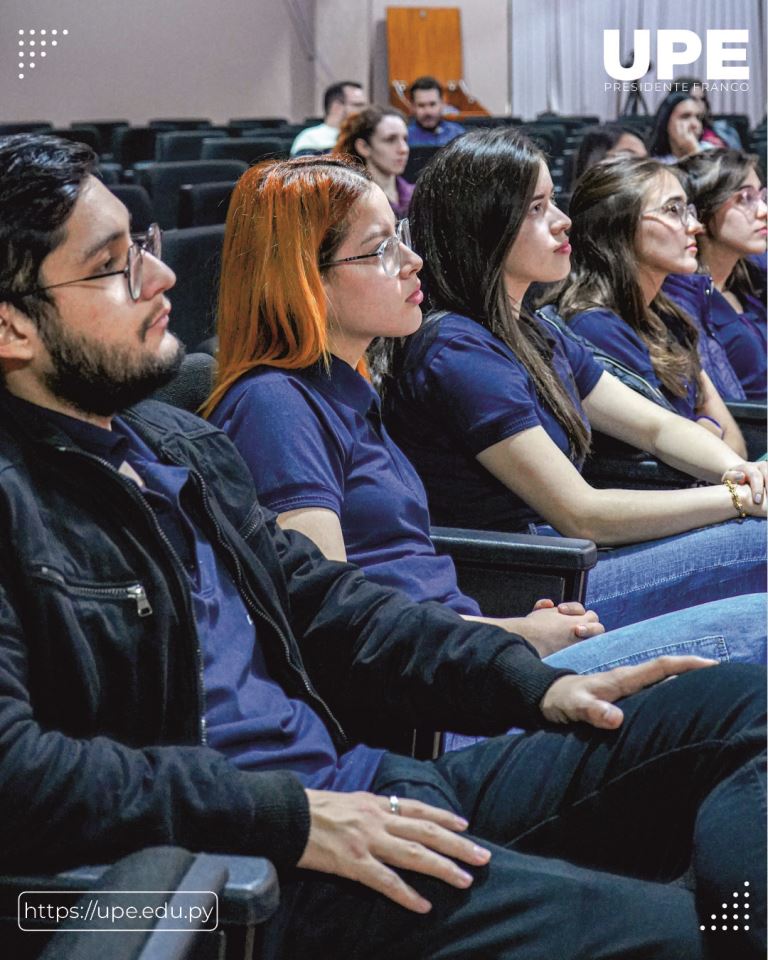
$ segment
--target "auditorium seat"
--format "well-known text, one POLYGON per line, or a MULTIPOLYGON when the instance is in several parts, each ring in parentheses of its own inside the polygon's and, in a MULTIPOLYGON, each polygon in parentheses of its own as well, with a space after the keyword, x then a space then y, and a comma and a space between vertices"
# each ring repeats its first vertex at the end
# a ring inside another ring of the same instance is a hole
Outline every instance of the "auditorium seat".
POLYGON ((97 153, 101 153, 101 139, 98 131, 95 127, 87 125, 81 125, 67 128, 56 128, 46 132, 65 140, 78 143, 84 143, 97 153))
POLYGON ((190 131, 204 129, 212 126, 210 119, 196 118, 171 118, 169 119, 150 119, 147 126, 158 130, 169 131, 177 130, 182 131, 186 130, 190 131))
POLYGON ((201 152, 204 139, 209 138, 222 138, 227 137, 227 130, 212 127, 204 130, 170 130, 159 133, 156 140, 155 159, 160 162, 197 160, 201 159, 201 152))
POLYGON ((152 199, 157 221, 163 229, 171 229, 177 227, 179 190, 182 184, 218 181, 216 180, 230 181, 238 179, 247 168, 247 164, 237 160, 201 160, 198 161, 151 163, 136 171, 138 182, 146 188, 152 199))
POLYGON ((0 935, 4 955, 19 960, 100 960, 104 957, 119 960, 258 960, 261 950, 260 926, 274 913, 279 903, 279 884, 274 866, 264 858, 222 854, 191 853, 178 847, 149 847, 127 855, 111 865, 73 867, 56 874, 28 871, 22 874, 0 876, 0 935), (33 905, 82 906, 80 917, 87 918, 89 909, 94 908, 88 930, 80 930, 71 918, 55 924, 57 930, 50 939, 43 930, 54 927, 50 920, 28 918, 29 931, 18 929, 19 903, 33 905), (130 923, 136 931, 115 933, 115 923, 104 915, 106 906, 134 906, 154 908, 170 907, 166 918, 160 912, 153 927, 146 923, 130 923), (217 926, 212 929, 193 924, 181 925, 176 919, 179 909, 193 905, 208 909, 214 904, 217 926), (90 892, 99 895, 94 905, 90 892), (27 899, 18 900, 27 891, 27 899))
POLYGON ((211 182, 182 185, 179 192, 178 227, 183 228, 225 223, 229 203, 236 181, 211 182))
POLYGON ((115 130, 122 128, 126 128, 130 126, 129 121, 120 119, 104 119, 100 120, 91 120, 75 121, 70 126, 75 128, 83 126, 95 128, 99 134, 100 142, 99 153, 103 155, 113 151, 113 137, 115 130))
POLYGON ((417 180, 420 173, 423 168, 432 158, 438 151, 440 147, 428 145, 412 146, 410 150, 407 164, 403 175, 406 180, 413 183, 417 180))
POLYGON ((0 124, 0 136, 11 135, 25 133, 49 133, 53 127, 52 123, 45 121, 28 121, 24 122, 5 123, 0 124))
POLYGON ((202 159, 223 159, 238 160, 251 164, 267 159, 282 159, 287 158, 290 146, 289 140, 273 137, 239 137, 235 138, 213 139, 203 143, 201 154, 202 159))
POLYGON ((145 232, 149 226, 155 219, 151 199, 144 187, 136 184, 116 184, 108 186, 112 193, 126 205, 131 218, 131 232, 145 232))
POLYGON ((167 293, 172 305, 170 328, 185 344, 190 350, 213 333, 215 325, 215 310, 224 233, 224 224, 164 231, 163 237, 163 260, 176 272, 177 284, 167 293))
POLYGON ((233 118, 229 120, 227 125, 232 128, 241 128, 245 129, 256 128, 271 129, 282 128, 288 124, 287 119, 282 117, 257 117, 255 118, 233 118))
POLYGON ((137 163, 143 161, 153 161, 155 157, 155 147, 158 130, 150 127, 115 127, 112 136, 112 151, 115 161, 121 163, 124 168, 132 167, 137 163))

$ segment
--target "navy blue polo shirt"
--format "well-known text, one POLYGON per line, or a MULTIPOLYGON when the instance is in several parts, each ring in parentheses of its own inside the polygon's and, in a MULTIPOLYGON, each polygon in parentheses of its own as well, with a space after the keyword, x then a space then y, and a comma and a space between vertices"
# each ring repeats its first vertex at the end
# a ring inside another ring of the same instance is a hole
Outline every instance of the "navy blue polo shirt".
MULTIPOLYGON (((542 427, 559 449, 581 470, 582 460, 572 461, 568 436, 550 408, 539 397, 529 374, 512 349, 478 323, 458 314, 450 314, 426 323, 407 341, 404 368, 384 397, 384 419, 391 434, 415 466, 427 490, 433 522, 447 525, 512 531, 526 530, 530 522, 541 523, 543 518, 480 465, 475 456, 500 441, 533 427, 542 427)), ((588 427, 581 403, 604 373, 587 348, 542 325, 542 332, 552 351, 551 364, 588 427)))
POLYGON ((408 124, 408 138, 409 146, 443 146, 465 133, 465 128, 458 123, 442 119, 434 130, 428 130, 418 124, 414 118, 408 124))
POLYGON ((620 317, 610 309, 596 308, 574 314, 568 322, 575 332, 586 338, 600 350, 625 365, 648 381, 651 385, 659 389, 678 414, 688 419, 694 419, 696 404, 696 384, 692 381, 688 382, 686 395, 682 397, 672 394, 660 381, 654 369, 647 346, 639 335, 620 317))
POLYGON ((404 591, 414 602, 433 600, 445 603, 460 614, 480 615, 476 602, 460 593, 453 564, 449 557, 437 556, 429 536, 430 521, 424 488, 411 464, 392 441, 382 424, 379 397, 371 384, 344 361, 332 356, 329 368, 322 362, 304 370, 288 371, 263 366, 244 376, 227 392, 210 419, 228 433, 252 471, 260 501, 278 513, 304 508, 324 508, 333 511, 339 518, 349 560, 361 567, 372 581, 404 591))
POLYGON ((743 300, 743 313, 738 313, 708 279, 707 296, 703 299, 699 293, 702 283, 702 277, 672 276, 665 282, 664 291, 694 318, 700 327, 716 339, 725 352, 729 362, 743 389, 746 399, 765 402, 766 398, 766 378, 768 371, 766 360, 766 306, 758 297, 748 296, 743 300))
POLYGON ((339 758, 327 729, 308 704, 289 697, 269 675, 252 620, 232 578, 203 532, 193 523, 184 508, 185 488, 190 481, 188 468, 159 462, 152 450, 118 417, 112 421, 112 431, 47 410, 43 413, 84 449, 111 463, 117 470, 125 460, 144 481, 143 495, 185 567, 189 581, 198 639, 203 655, 203 681, 208 745, 224 754, 235 766, 250 771, 291 770, 309 788, 343 791, 366 790, 371 784, 384 752, 359 745, 339 758))

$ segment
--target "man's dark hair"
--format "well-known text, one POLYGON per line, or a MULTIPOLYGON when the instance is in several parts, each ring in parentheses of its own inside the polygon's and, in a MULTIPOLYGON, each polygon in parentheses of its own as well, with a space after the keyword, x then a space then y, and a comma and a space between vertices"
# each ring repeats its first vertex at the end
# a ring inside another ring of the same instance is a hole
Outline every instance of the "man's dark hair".
POLYGON ((39 323, 50 301, 46 294, 22 295, 37 286, 42 262, 64 239, 64 224, 76 203, 84 180, 94 169, 98 158, 89 146, 35 133, 0 137, 0 301, 8 301, 39 323))
POLYGON ((344 87, 353 87, 362 89, 362 84, 356 81, 345 80, 333 84, 325 90, 323 104, 324 114, 328 114, 331 106, 335 103, 344 103, 345 99, 344 87))
POLYGON ((425 75, 418 78, 412 83, 409 89, 409 96, 413 99, 413 94, 417 91, 437 90, 441 99, 443 95, 443 87, 437 79, 429 75, 425 75))

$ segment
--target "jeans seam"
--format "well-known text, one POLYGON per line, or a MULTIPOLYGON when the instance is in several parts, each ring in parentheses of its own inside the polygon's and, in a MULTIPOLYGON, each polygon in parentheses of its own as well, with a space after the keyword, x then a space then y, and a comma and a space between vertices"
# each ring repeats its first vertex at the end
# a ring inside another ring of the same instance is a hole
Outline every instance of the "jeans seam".
MULTIPOLYGON (((640 585, 623 589, 619 592, 607 593, 600 594, 596 597, 589 596, 590 604, 595 605, 603 601, 639 594, 645 594, 649 588, 689 579, 702 571, 693 569, 675 576, 668 576, 653 580, 646 580, 640 585)), ((731 570, 735 567, 752 567, 759 557, 745 558, 724 563, 715 563, 710 566, 710 571, 718 568, 731 570)))

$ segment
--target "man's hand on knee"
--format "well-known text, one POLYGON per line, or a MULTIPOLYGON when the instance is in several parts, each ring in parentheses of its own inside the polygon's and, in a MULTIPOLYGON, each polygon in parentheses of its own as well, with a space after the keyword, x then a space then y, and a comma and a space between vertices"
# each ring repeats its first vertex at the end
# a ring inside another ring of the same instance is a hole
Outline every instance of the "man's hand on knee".
POLYGON ((614 729, 619 727, 623 720, 623 713, 613 702, 660 681, 679 674, 704 667, 717 665, 718 661, 695 656, 662 656, 634 666, 616 668, 605 672, 581 676, 573 675, 558 678, 549 688, 540 702, 541 711, 548 721, 558 723, 581 721, 602 729, 614 729))
POLYGON ((404 799, 398 801, 399 816, 392 812, 389 799, 364 792, 342 793, 307 789, 311 819, 309 839, 298 866, 355 880, 377 891, 405 908, 421 913, 429 912, 431 904, 406 883, 392 867, 396 867, 436 877, 458 888, 468 888, 474 878, 453 861, 459 860, 473 866, 483 866, 490 858, 490 852, 458 834, 468 826, 466 821, 450 812, 414 800, 404 799))

